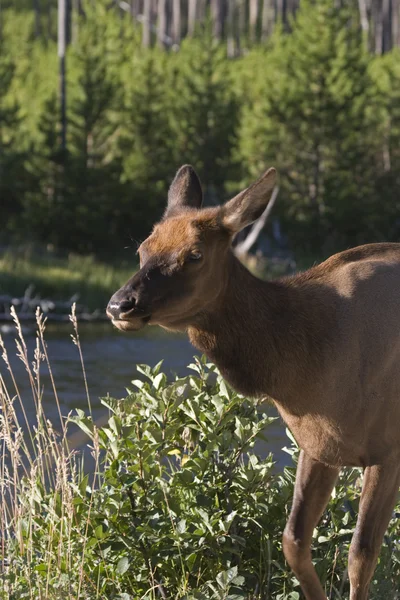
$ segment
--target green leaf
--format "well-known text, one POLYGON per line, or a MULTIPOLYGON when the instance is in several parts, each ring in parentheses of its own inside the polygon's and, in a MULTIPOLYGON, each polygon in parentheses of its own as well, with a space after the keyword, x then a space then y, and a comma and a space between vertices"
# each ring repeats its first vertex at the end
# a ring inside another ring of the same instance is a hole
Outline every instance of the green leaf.
POLYGON ((101 524, 96 527, 94 532, 97 539, 102 539, 104 536, 103 527, 101 524))
POLYGON ((121 575, 122 575, 129 569, 130 563, 128 557, 122 557, 118 562, 116 568, 116 572, 121 575))
POLYGON ((35 566, 35 570, 39 572, 47 573, 48 569, 48 565, 44 563, 41 563, 35 566))
POLYGON ((69 420, 73 422, 85 433, 92 439, 93 439, 94 427, 92 420, 87 417, 81 416, 82 415, 78 416, 72 416, 69 420))
POLYGON ((132 380, 131 383, 140 390, 141 390, 145 387, 146 383, 144 381, 136 379, 137 380, 132 380))
POLYGON ((115 435, 119 435, 121 431, 121 422, 119 418, 117 416, 113 415, 109 420, 108 422, 111 430, 113 431, 115 435))
POLYGON ((164 374, 165 373, 160 373, 154 378, 153 383, 153 387, 157 390, 159 390, 161 385, 165 380, 166 378, 164 374))
POLYGON ((87 490, 88 484, 89 476, 88 474, 84 476, 79 484, 79 490, 81 494, 81 495, 85 495, 87 490))
POLYGON ((244 584, 245 583, 245 579, 243 576, 239 575, 233 579, 232 582, 235 586, 240 586, 244 584))
POLYGON ((239 567, 235 566, 225 571, 223 571, 218 574, 216 579, 218 584, 219 584, 222 589, 226 590, 228 586, 237 575, 238 573, 238 568, 239 567))
POLYGON ((181 455, 181 451, 179 449, 175 448, 176 449, 172 449, 167 452, 168 455, 174 455, 179 456, 181 455))
POLYGON ((177 529, 178 533, 182 534, 183 533, 186 531, 186 521, 187 520, 183 519, 182 520, 181 519, 177 525, 177 529))
POLYGON ((219 382, 219 387, 220 395, 224 397, 229 400, 230 399, 230 395, 226 382, 221 378, 219 382))

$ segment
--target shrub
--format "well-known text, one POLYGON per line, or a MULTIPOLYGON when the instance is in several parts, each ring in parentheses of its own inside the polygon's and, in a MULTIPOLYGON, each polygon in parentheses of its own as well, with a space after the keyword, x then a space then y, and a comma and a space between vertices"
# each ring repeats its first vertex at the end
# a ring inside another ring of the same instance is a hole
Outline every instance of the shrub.
MULTIPOLYGON (((0 377, 0 395, 3 411, 0 421, 2 510, 1 515, 1 548, 2 572, 0 598, 92 599, 181 598, 215 599, 274 598, 285 600, 301 598, 298 583, 285 565, 281 549, 281 537, 293 489, 294 466, 277 473, 271 455, 261 460, 254 452, 254 443, 264 437, 272 418, 262 413, 256 403, 234 393, 213 366, 198 358, 190 367, 194 374, 169 382, 159 363, 156 367, 138 366, 140 375, 124 400, 102 399, 110 413, 106 426, 99 427, 81 410, 62 427, 62 437, 58 436, 42 412, 39 367, 43 359, 50 370, 44 338, 44 320, 38 315, 39 332, 32 369, 18 321, 18 356, 25 362, 37 408, 37 423, 24 438, 14 404, 21 401, 15 379, 16 397, 14 401, 0 377), (90 472, 82 469, 81 455, 67 446, 70 424, 76 423, 91 440, 87 446, 94 460, 90 472)), ((338 599, 348 592, 345 567, 349 542, 354 526, 359 485, 359 470, 344 470, 315 538, 315 566, 329 596, 338 599)), ((400 583, 399 544, 396 518, 390 524, 373 585, 372 598, 395 597, 400 583)), ((12 373, 5 346, 0 340, 7 369, 12 373)), ((74 314, 74 340, 81 352, 74 314)), ((297 461, 297 447, 292 445, 289 451, 297 461)))

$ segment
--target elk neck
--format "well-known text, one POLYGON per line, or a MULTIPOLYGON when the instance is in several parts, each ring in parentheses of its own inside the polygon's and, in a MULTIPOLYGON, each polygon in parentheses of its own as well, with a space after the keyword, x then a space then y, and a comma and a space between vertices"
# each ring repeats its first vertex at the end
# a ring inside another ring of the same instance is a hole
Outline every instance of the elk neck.
POLYGON ((309 382, 321 369, 322 365, 329 356, 335 311, 332 306, 332 298, 323 285, 301 275, 273 281, 263 281, 252 275, 231 252, 228 261, 227 275, 224 288, 217 300, 202 313, 196 316, 195 322, 188 327, 190 342, 217 365, 225 379, 238 391, 246 396, 259 397, 268 396, 290 409, 299 402, 299 390, 309 388, 309 382))

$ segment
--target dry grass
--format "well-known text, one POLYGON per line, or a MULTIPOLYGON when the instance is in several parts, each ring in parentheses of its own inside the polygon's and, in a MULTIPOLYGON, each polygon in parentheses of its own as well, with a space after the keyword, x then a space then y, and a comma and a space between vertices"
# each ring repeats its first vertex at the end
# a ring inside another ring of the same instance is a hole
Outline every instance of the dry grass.
MULTIPOLYGON (((86 538, 78 540, 76 536, 76 490, 85 480, 79 455, 68 447, 68 418, 61 414, 60 404, 44 337, 47 322, 38 310, 36 315, 37 329, 36 344, 33 357, 29 356, 19 321, 14 309, 12 313, 17 335, 15 340, 17 357, 23 362, 30 384, 31 398, 35 404, 36 416, 34 424, 28 421, 24 405, 30 399, 22 397, 3 341, 0 335, 3 365, 9 373, 13 389, 7 389, 3 378, 0 374, 0 401, 1 405, 0 426, 0 483, 1 505, 0 514, 1 558, 0 597, 42 599, 59 598, 71 599, 81 598, 81 591, 85 584, 83 566, 86 538), (43 390, 40 376, 43 363, 49 372, 53 391, 54 401, 57 406, 61 425, 57 432, 44 413, 42 405, 43 390), (65 573, 65 581, 54 582, 54 573, 65 573), (77 564, 77 550, 81 546, 81 562, 77 564)), ((73 337, 83 364, 83 360, 74 308, 71 317, 74 327, 73 337)), ((99 462, 99 447, 95 443, 92 451, 97 473, 99 462)), ((80 523, 80 529, 87 530, 91 517, 88 511, 86 526, 80 523)), ((87 388, 84 371, 83 377, 87 388)))

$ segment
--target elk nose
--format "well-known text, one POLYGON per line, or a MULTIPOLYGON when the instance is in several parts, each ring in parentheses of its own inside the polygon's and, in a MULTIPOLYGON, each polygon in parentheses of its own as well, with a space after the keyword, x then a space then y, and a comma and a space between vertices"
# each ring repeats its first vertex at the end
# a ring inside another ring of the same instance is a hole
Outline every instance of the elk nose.
POLYGON ((107 312, 108 316, 114 319, 119 319, 122 314, 126 313, 135 308, 136 302, 135 298, 127 299, 126 298, 121 300, 113 296, 109 302, 107 308, 107 312))

